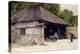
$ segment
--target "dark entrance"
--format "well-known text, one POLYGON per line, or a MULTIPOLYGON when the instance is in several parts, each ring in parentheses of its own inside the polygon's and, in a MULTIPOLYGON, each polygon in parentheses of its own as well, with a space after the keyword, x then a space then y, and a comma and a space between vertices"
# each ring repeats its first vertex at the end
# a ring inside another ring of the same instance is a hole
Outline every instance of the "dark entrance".
POLYGON ((57 33, 57 37, 58 39, 62 39, 66 38, 66 26, 64 25, 55 24, 51 23, 45 24, 46 27, 44 29, 45 38, 44 36, 45 40, 47 39, 51 39, 50 38, 52 35, 54 40, 55 36, 55 33, 57 33))
MULTIPOLYGON (((54 36, 55 33, 57 33, 57 35, 59 35, 59 31, 58 31, 58 28, 57 25, 56 25, 55 24, 53 25, 53 24, 47 24, 47 25, 45 25, 46 27, 44 28, 44 34, 45 34, 45 37, 44 37, 45 39, 50 39, 50 36, 54 36)), ((54 37, 53 37, 54 38, 54 37)))
POLYGON ((42 20, 39 20, 40 23, 44 23, 44 28, 45 26, 44 31, 44 36, 45 40, 48 39, 50 39, 50 36, 56 36, 53 34, 57 33, 58 39, 61 39, 66 38, 66 25, 63 24, 53 23, 42 20))

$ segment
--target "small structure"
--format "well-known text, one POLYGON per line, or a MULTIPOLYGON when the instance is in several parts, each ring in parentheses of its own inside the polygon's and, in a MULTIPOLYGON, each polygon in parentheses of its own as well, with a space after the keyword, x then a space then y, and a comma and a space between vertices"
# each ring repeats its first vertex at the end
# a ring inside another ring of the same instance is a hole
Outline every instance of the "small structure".
POLYGON ((23 44, 32 43, 33 42, 37 44, 43 44, 45 39, 47 39, 48 38, 56 32, 58 33, 59 38, 65 38, 66 36, 65 37, 66 32, 65 34, 66 30, 66 25, 67 23, 63 20, 55 15, 51 13, 47 10, 37 5, 32 5, 31 7, 27 8, 24 9, 19 12, 13 16, 12 16, 11 20, 11 24, 13 25, 11 25, 14 29, 15 27, 16 35, 16 42, 23 44))

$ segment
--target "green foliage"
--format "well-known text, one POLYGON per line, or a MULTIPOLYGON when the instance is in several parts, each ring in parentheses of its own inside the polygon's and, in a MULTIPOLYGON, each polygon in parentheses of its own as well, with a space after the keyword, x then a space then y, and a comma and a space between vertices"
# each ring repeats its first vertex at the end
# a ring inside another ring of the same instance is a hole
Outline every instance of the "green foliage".
POLYGON ((78 23, 78 16, 74 16, 72 17, 73 21, 73 25, 77 27, 78 23))
POLYGON ((42 6, 51 12, 56 15, 58 15, 58 14, 60 10, 60 5, 58 4, 45 4, 42 6))
POLYGON ((72 18, 73 14, 73 12, 66 9, 62 11, 59 16, 67 22, 70 23, 70 19, 72 18))
POLYGON ((69 25, 73 26, 77 26, 78 24, 78 16, 74 16, 72 11, 70 11, 66 9, 63 10, 63 11, 59 13, 59 17, 65 20, 69 25))

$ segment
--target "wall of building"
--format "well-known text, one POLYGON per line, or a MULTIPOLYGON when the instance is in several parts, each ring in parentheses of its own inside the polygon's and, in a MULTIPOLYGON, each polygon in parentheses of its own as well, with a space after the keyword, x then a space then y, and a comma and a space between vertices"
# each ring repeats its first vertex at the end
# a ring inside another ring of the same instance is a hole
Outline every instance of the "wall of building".
POLYGON ((25 23, 17 23, 15 27, 16 28, 17 35, 16 34, 17 38, 16 38, 16 43, 18 43, 18 44, 34 44, 35 43, 35 44, 43 44, 44 43, 44 28, 43 28, 43 25, 40 25, 41 24, 35 21, 35 22, 25 22, 25 23), (21 34, 21 29, 25 29, 25 31, 24 32, 25 34, 21 34), (40 26, 39 25, 40 25, 40 26))
POLYGON ((20 35, 18 36, 19 38, 18 37, 16 42, 19 44, 43 44, 44 42, 44 32, 43 34, 44 29, 43 31, 44 28, 39 27, 41 28, 36 27, 34 28, 26 28, 26 32, 25 30, 26 34, 24 35, 20 35))

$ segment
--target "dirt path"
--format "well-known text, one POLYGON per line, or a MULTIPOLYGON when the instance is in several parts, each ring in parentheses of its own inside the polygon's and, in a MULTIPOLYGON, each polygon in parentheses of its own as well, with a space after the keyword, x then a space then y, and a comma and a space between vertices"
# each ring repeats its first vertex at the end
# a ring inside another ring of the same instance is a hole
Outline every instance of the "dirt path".
POLYGON ((12 48, 12 52, 16 53, 20 53, 21 51, 21 53, 26 52, 39 51, 44 51, 53 50, 57 50, 70 49, 77 49, 78 45, 77 47, 78 43, 77 39, 74 40, 72 44, 69 39, 62 39, 64 40, 59 40, 55 42, 45 42, 45 45, 43 46, 39 45, 29 46, 20 47, 16 47, 12 48))

